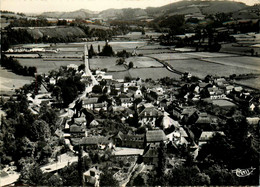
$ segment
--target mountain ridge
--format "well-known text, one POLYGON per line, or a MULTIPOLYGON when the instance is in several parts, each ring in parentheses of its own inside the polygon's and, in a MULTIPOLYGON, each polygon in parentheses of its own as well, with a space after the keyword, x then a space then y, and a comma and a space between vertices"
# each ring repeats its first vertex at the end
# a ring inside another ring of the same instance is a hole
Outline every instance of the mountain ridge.
POLYGON ((44 17, 61 18, 73 18, 71 19, 80 18, 84 19, 96 17, 104 19, 127 19, 152 18, 156 18, 162 16, 168 15, 189 14, 201 14, 203 15, 220 13, 239 12, 239 10, 245 9, 252 6, 249 6, 244 3, 229 1, 180 1, 172 3, 163 6, 157 7, 147 7, 146 9, 138 8, 108 9, 98 12, 93 11, 86 9, 81 9, 73 11, 67 12, 44 12, 38 16, 44 17))

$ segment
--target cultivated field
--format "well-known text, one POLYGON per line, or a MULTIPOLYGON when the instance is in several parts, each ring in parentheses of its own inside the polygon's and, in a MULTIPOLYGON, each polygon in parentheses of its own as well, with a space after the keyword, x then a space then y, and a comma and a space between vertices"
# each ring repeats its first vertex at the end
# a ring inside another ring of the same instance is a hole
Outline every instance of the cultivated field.
POLYGON ((38 59, 40 58, 34 59, 18 58, 20 59, 16 59, 20 62, 21 65, 29 67, 30 66, 35 66, 37 68, 37 72, 40 73, 47 73, 51 70, 58 70, 60 66, 66 66, 70 64, 74 64, 79 65, 83 63, 83 61, 77 61, 73 60, 73 61, 66 59, 67 60, 57 59, 59 60, 46 61, 43 59, 38 59))
POLYGON ((125 77, 138 78, 145 79, 143 80, 150 78, 154 80, 156 80, 167 76, 171 78, 180 79, 180 76, 177 74, 173 73, 169 71, 165 68, 142 68, 140 69, 131 69, 126 71, 120 72, 108 72, 107 74, 113 75, 113 78, 118 79, 124 79, 125 77))
POLYGON ((228 76, 234 74, 239 74, 256 73, 254 74, 260 73, 258 68, 254 70, 236 66, 224 65, 196 59, 189 59, 187 60, 171 60, 167 61, 168 63, 172 65, 174 69, 184 72, 189 72, 198 77, 203 78, 207 75, 222 76, 228 76))
MULTIPOLYGON (((179 76, 170 72, 160 63, 153 59, 154 58, 167 62, 173 66, 173 68, 182 72, 190 72, 194 75, 203 78, 208 74, 220 76, 228 76, 234 74, 247 74, 249 73, 260 74, 260 59, 256 57, 233 55, 235 54, 203 52, 194 52, 181 48, 181 52, 176 52, 173 48, 166 46, 161 46, 157 44, 149 44, 145 41, 111 41, 109 43, 115 52, 125 50, 129 52, 134 52, 135 49, 137 53, 145 55, 141 57, 131 57, 126 59, 127 64, 132 61, 134 65, 134 69, 127 71, 124 65, 117 66, 116 63, 117 57, 95 57, 90 60, 90 69, 103 69, 105 68, 109 71, 121 71, 119 72, 108 72, 115 78, 123 78, 126 76, 135 77, 139 77, 144 79, 149 78, 157 79, 167 76, 175 78, 179 76)), ((66 66, 70 64, 74 64, 79 65, 83 63, 82 59, 84 47, 84 41, 79 43, 57 43, 56 45, 52 44, 31 44, 19 45, 19 47, 43 47, 55 49, 58 49, 59 53, 42 53, 43 59, 35 58, 36 59, 18 58, 18 59, 21 64, 25 66, 36 66, 39 73, 47 73, 53 69, 57 69, 61 66, 66 66)), ((260 88, 259 78, 256 79, 242 80, 237 82, 239 83, 249 85, 258 88, 260 88)), ((102 51, 105 41, 99 41, 97 42, 87 42, 88 48, 92 43, 94 51, 98 52, 98 45, 102 51)), ((139 33, 132 33, 133 36, 137 36, 139 33)))
POLYGON ((108 72, 109 71, 123 71, 127 69, 123 66, 125 65, 116 65, 116 60, 119 58, 113 57, 95 57, 91 59, 90 60, 90 69, 94 70, 95 69, 102 69, 106 68, 108 72))
POLYGON ((135 68, 138 67, 136 68, 151 67, 163 67, 163 65, 157 61, 151 58, 147 57, 130 57, 126 59, 125 59, 127 63, 132 62, 133 62, 135 68))

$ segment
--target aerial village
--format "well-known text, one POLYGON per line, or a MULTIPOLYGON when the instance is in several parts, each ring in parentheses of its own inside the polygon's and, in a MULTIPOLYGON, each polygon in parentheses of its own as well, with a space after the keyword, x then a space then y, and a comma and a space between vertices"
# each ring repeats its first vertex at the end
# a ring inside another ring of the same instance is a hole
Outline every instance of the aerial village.
MULTIPOLYGON (((179 165, 187 162, 200 163, 197 159, 202 147, 215 136, 225 136, 227 123, 237 116, 245 116, 248 124, 253 126, 259 124, 259 117, 255 117, 260 108, 258 95, 253 91, 234 84, 226 78, 207 76, 204 80, 200 80, 189 73, 182 74, 181 81, 168 78, 164 78, 157 81, 127 78, 123 79, 115 79, 104 71, 96 70, 91 72, 88 67, 88 54, 85 54, 85 70, 75 65, 70 65, 65 68, 80 76, 85 89, 67 108, 60 110, 59 122, 60 126, 55 130, 55 135, 64 140, 68 148, 66 152, 60 155, 56 155, 56 159, 40 168, 43 173, 55 173, 73 162, 81 163, 84 156, 92 159, 92 163, 86 171, 81 170, 83 184, 89 185, 100 186, 100 176, 104 170, 108 170, 121 186, 138 184, 137 176, 141 174, 148 174, 162 165, 161 150, 165 150, 164 173, 179 165)), ((58 100, 42 86, 38 94, 28 93, 29 107, 32 113, 38 113, 43 105, 52 106, 58 100)), ((56 82, 60 77, 54 77, 50 74, 44 76, 50 81, 46 84, 55 86, 56 82)), ((247 136, 254 136, 249 134, 247 136)))

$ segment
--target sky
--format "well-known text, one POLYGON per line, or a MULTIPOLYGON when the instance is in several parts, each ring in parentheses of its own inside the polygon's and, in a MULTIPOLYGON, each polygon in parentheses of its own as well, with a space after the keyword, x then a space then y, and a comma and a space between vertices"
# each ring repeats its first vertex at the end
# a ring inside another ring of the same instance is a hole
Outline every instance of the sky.
MULTIPOLYGON (((180 0, 0 0, 1 10, 7 10, 16 12, 31 13, 40 13, 50 11, 72 11, 82 9, 88 9, 94 11, 100 11, 111 8, 119 9, 122 8, 136 8, 157 7, 172 3, 180 0)), ((249 5, 252 5, 256 3, 260 3, 260 0, 233 0, 243 2, 249 5)))

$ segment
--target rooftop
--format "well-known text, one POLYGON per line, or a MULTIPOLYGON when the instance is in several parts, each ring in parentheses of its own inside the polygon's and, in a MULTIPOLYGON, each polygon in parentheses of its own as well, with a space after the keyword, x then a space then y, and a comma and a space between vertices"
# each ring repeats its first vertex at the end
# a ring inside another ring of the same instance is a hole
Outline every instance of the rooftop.
POLYGON ((146 141, 149 142, 161 142, 166 140, 167 139, 163 130, 150 130, 152 131, 147 131, 146 134, 146 141))

